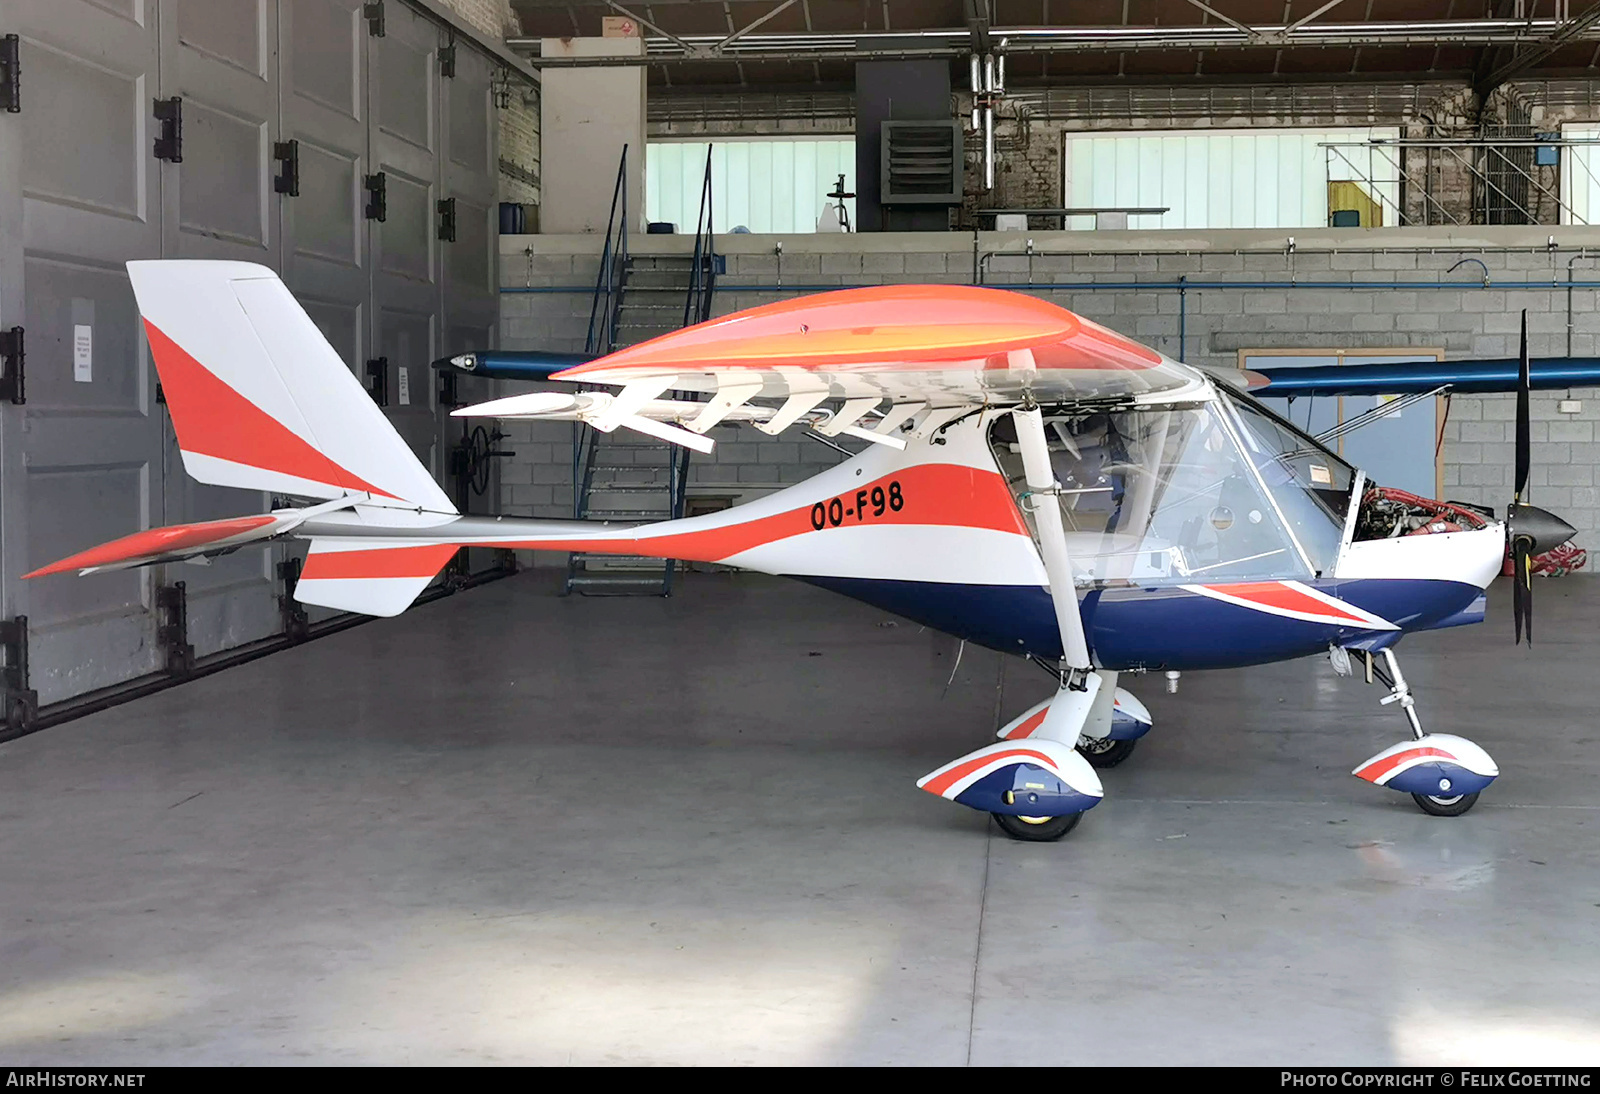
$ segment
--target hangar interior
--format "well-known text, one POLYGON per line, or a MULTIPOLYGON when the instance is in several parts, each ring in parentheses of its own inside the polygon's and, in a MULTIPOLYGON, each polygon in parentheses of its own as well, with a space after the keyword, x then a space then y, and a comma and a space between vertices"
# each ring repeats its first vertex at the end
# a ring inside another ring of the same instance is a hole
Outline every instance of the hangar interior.
MULTIPOLYGON (((1405 720, 1324 656, 1205 672, 1122 674, 1156 725, 1128 762, 1104 773, 1105 801, 1063 842, 1022 843, 915 783, 1052 694, 1052 680, 1027 663, 823 589, 719 565, 490 544, 462 549, 404 617, 381 620, 295 600, 306 547, 287 539, 198 561, 28 580, 23 575, 107 539, 285 506, 292 498, 192 479, 124 263, 161 258, 252 262, 275 272, 421 463, 468 516, 629 521, 711 514, 767 498, 874 448, 862 437, 714 424, 709 454, 569 421, 453 419, 462 405, 574 385, 451 367, 458 354, 601 356, 703 321, 832 290, 924 284, 1014 289, 1212 373, 1516 358, 1524 319, 1530 357, 1600 366, 1600 7, 1587 0, 233 0, 0 0, 0 820, 0 1057, 31 1063, 1590 1064, 1600 1058, 1595 759, 1588 655, 1600 596, 1586 572, 1536 579, 1537 646, 1512 646, 1510 582, 1492 585, 1485 623, 1418 636, 1402 652, 1423 723, 1477 740, 1507 774, 1467 817, 1429 817, 1345 774, 1405 720)), ((1504 511, 1517 486, 1517 395, 1438 390, 1327 443, 1384 487, 1504 511)), ((1529 398, 1527 495, 1600 549, 1600 390, 1580 382, 1529 398)), ((1388 395, 1263 400, 1310 435, 1385 407, 1388 395)))

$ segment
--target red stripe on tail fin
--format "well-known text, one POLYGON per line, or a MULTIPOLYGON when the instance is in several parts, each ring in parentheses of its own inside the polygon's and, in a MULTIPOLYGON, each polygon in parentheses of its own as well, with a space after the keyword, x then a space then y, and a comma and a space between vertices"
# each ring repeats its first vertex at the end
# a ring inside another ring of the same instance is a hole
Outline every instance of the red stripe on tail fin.
POLYGON ((294 432, 228 386, 147 318, 144 324, 182 450, 311 481, 387 497, 395 497, 345 470, 294 432))

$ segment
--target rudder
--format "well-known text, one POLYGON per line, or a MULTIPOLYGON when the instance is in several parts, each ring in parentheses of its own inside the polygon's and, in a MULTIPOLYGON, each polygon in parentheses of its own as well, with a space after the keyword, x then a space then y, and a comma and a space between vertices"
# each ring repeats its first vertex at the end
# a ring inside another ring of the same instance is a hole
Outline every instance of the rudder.
POLYGON ((189 260, 130 261, 127 265, 188 474, 204 483, 330 499, 355 494, 369 494, 368 503, 454 514, 454 506, 274 272, 250 263, 189 260))

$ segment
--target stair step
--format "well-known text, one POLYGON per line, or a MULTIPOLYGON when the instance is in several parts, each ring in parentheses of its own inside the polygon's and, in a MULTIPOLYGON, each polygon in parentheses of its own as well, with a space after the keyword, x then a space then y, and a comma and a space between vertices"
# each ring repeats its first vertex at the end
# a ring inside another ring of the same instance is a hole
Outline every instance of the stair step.
POLYGON ((589 494, 660 492, 667 490, 670 484, 663 482, 654 482, 650 483, 606 483, 602 484, 590 483, 589 494))
POLYGON ((650 510, 616 509, 585 507, 583 513, 584 518, 651 518, 666 519, 671 517, 670 510, 650 510))
POLYGON ((566 584, 575 585, 660 585, 666 574, 667 564, 657 558, 651 558, 654 564, 650 569, 659 569, 660 574, 592 574, 582 571, 572 575, 566 584))

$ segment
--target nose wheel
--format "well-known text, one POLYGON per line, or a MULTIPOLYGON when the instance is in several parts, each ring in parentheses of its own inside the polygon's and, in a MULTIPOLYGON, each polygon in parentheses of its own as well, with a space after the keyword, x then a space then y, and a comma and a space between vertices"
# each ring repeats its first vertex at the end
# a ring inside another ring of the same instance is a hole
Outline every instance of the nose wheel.
POLYGON ((1130 756, 1138 743, 1137 739, 1115 740, 1108 738, 1097 738, 1081 737, 1076 748, 1094 768, 1107 769, 1118 766, 1130 756))
POLYGON ((1419 794, 1413 793, 1412 797, 1422 811, 1433 816, 1452 817, 1463 815, 1474 806, 1479 797, 1478 793, 1463 794, 1447 797, 1419 794))
POLYGON ((1414 707, 1414 700, 1392 649, 1380 650, 1384 665, 1376 665, 1370 653, 1363 652, 1368 682, 1375 677, 1391 691, 1381 702, 1399 704, 1412 729, 1413 737, 1378 753, 1353 770, 1353 774, 1374 784, 1410 794, 1420 810, 1432 816, 1453 817, 1464 815, 1474 806, 1480 794, 1498 775, 1498 767, 1481 746, 1455 735, 1425 733, 1414 707))

